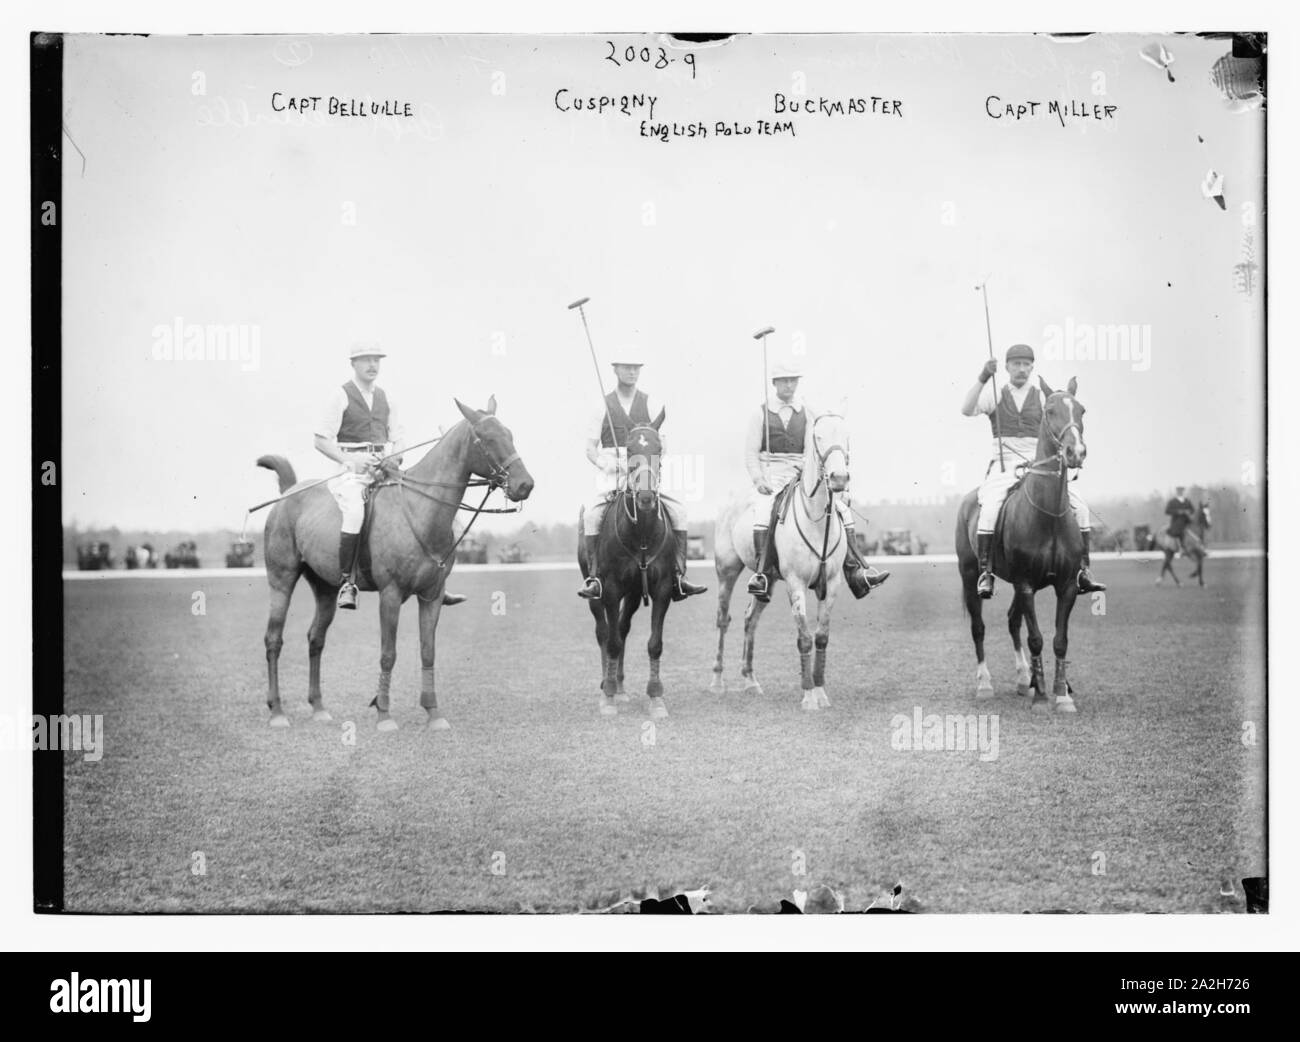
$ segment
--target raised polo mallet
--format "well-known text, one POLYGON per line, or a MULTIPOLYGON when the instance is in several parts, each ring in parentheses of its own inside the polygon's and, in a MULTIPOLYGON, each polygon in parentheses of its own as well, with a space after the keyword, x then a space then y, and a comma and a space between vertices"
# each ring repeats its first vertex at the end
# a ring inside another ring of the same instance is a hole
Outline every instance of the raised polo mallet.
POLYGON ((770 452, 770 445, 768 427, 766 420, 766 404, 768 396, 767 384, 768 370, 767 346, 766 336, 775 332, 774 326, 764 328, 752 335, 755 340, 762 340, 763 348, 763 387, 762 396, 760 400, 764 418, 763 428, 764 434, 764 452, 770 452))
MULTIPOLYGON (((1001 432, 1000 427, 1000 419, 997 412, 998 400, 996 381, 996 374, 992 378, 993 388, 995 429, 997 434, 999 449, 999 461, 1001 472, 1005 473, 1005 465, 1001 432)), ((996 362, 993 349, 986 288, 987 278, 974 289, 982 292, 986 321, 986 330, 988 341, 989 358, 996 362)))
MULTIPOLYGON (((610 431, 611 440, 616 441, 616 430, 603 384, 595 351, 585 314, 584 306, 591 298, 584 297, 568 305, 568 310, 578 309, 580 314, 588 343, 600 390, 602 403, 605 409, 610 431)), ((614 450, 617 454, 617 445, 614 450)))

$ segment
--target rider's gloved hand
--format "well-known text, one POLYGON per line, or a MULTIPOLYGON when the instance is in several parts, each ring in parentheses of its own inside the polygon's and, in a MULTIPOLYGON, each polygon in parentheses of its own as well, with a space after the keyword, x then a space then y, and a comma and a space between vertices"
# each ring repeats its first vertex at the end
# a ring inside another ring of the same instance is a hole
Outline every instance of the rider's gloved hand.
POLYGON ((997 362, 993 359, 988 359, 985 363, 980 372, 979 377, 979 383, 985 383, 996 374, 997 368, 997 362))
POLYGON ((758 493, 762 495, 769 495, 773 493, 773 490, 769 484, 764 480, 761 479, 755 482, 755 488, 758 493))

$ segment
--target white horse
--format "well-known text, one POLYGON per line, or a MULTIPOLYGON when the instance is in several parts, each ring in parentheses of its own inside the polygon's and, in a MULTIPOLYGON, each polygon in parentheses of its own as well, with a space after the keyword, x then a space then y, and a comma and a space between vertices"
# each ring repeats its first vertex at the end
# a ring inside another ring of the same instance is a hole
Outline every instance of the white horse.
MULTIPOLYGON (((830 705, 824 687, 831 612, 843 579, 843 567, 847 547, 845 530, 836 508, 835 496, 845 491, 849 480, 848 432, 843 416, 828 412, 816 418, 806 442, 801 477, 790 486, 788 507, 784 506, 771 538, 779 569, 787 585, 792 613, 796 622, 803 694, 801 708, 812 711, 830 705), (809 600, 812 593, 819 595, 815 632, 809 624, 809 600)), ((735 583, 744 569, 757 570, 752 535, 756 509, 765 509, 750 496, 737 496, 722 510, 715 529, 715 567, 719 582, 717 621, 718 649, 710 691, 724 692, 723 659, 725 636, 730 620, 729 605, 735 583)), ((751 597, 745 616, 742 676, 744 692, 763 693, 753 670, 754 633, 766 603, 751 597)))

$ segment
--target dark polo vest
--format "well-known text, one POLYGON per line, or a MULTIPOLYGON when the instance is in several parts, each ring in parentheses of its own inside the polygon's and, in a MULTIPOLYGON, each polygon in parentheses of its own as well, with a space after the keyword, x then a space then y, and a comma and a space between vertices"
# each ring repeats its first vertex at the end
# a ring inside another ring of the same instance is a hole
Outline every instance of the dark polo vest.
POLYGON ((651 421, 648 410, 648 396, 640 391, 635 391, 630 411, 625 411, 616 391, 612 391, 605 398, 609 413, 602 422, 601 444, 603 448, 618 447, 626 447, 629 429, 636 426, 650 425, 651 421), (614 431, 609 430, 611 417, 614 424, 614 431))
POLYGON ((383 388, 375 387, 373 391, 373 407, 368 407, 358 388, 351 380, 342 385, 348 401, 336 439, 339 443, 365 443, 382 444, 389 441, 389 405, 383 388))
POLYGON ((764 449, 772 453, 803 454, 805 447, 806 423, 807 407, 792 412, 788 427, 783 424, 779 414, 765 405, 767 431, 764 449))
POLYGON ((1042 403, 1038 387, 1031 385, 1020 410, 1016 409, 1009 385, 1003 385, 996 412, 989 414, 994 437, 1013 438, 1036 438, 1039 433, 1043 416, 1042 403))

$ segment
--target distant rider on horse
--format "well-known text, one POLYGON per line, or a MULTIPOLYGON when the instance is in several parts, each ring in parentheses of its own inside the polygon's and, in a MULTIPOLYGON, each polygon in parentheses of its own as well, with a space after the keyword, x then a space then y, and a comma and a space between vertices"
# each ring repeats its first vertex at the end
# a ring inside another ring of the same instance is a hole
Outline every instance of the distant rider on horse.
MULTIPOLYGON (((995 360, 989 359, 981 370, 976 384, 966 393, 961 409, 964 416, 988 415, 994 436, 992 458, 978 493, 980 509, 977 527, 977 556, 981 572, 977 585, 978 596, 987 599, 993 595, 994 579, 990 563, 992 536, 1000 507, 1012 485, 1019 479, 1016 467, 1034 462, 1043 414, 1044 397, 1036 385, 1030 382, 1035 354, 1027 344, 1015 344, 1006 352, 1006 366, 1010 379, 995 400, 990 381, 998 369, 995 360)), ((1071 483, 1069 497, 1082 537, 1082 556, 1077 581, 1080 592, 1103 591, 1106 586, 1094 580, 1090 572, 1090 511, 1071 483)))
POLYGON ((1176 486, 1176 494, 1166 503, 1165 512, 1170 518, 1167 530, 1168 535, 1177 541, 1181 552, 1185 555, 1187 550, 1185 536, 1189 526, 1195 518, 1195 508, 1192 502, 1185 494, 1185 486, 1176 486))
MULTIPOLYGON (((370 344, 355 344, 349 352, 354 376, 334 392, 320 415, 315 434, 315 448, 345 470, 326 484, 342 511, 339 557, 342 578, 337 601, 338 608, 356 610, 358 592, 355 579, 366 497, 379 472, 394 477, 400 468, 400 456, 380 462, 382 456, 402 451, 404 438, 395 408, 384 390, 375 384, 385 352, 370 344)), ((464 602, 465 596, 447 593, 442 603, 452 605, 464 602)))
MULTIPOLYGON (((776 494, 800 477, 806 444, 818 412, 809 407, 797 392, 802 369, 788 362, 780 362, 773 369, 772 383, 776 392, 752 416, 747 426, 744 450, 745 465, 756 491, 754 539, 757 567, 747 586, 748 592, 764 603, 769 602, 773 585, 780 575, 773 551, 769 524, 776 494)), ((843 569, 850 590, 859 600, 891 575, 872 568, 860 557, 856 543, 853 514, 846 496, 836 500, 837 511, 845 531, 847 549, 843 569)))
MULTIPOLYGON (((657 405, 646 393, 637 389, 639 374, 644 363, 638 351, 626 350, 619 356, 625 360, 612 362, 617 387, 607 395, 598 418, 593 416, 588 428, 591 433, 586 442, 586 456, 596 469, 596 494, 586 506, 583 516, 583 530, 590 573, 578 596, 597 601, 604 595, 597 567, 597 550, 602 520, 615 492, 626 485, 628 472, 627 436, 633 427, 650 425, 659 412, 657 405), (611 417, 615 429, 610 428, 611 417)), ((690 583, 685 578, 687 555, 687 519, 685 507, 678 501, 662 493, 659 498, 665 508, 675 540, 676 549, 674 601, 705 592, 707 588, 690 583)))

